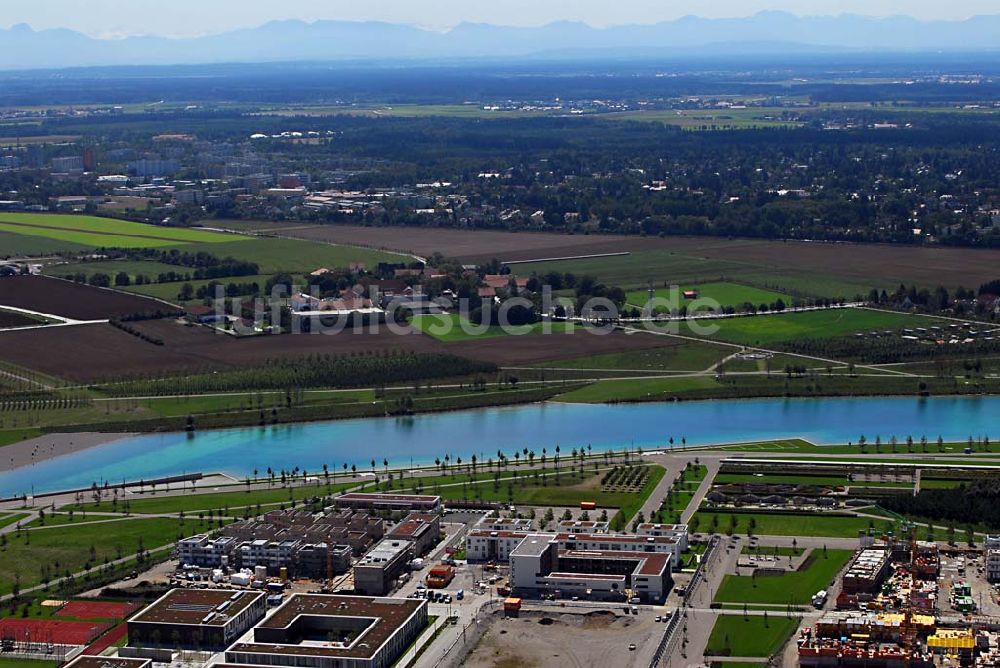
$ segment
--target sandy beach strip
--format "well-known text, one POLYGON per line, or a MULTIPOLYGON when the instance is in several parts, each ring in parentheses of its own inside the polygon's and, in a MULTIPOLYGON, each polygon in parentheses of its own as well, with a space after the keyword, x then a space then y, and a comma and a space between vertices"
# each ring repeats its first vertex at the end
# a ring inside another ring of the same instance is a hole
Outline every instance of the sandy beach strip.
POLYGON ((134 436, 136 434, 124 433, 77 432, 79 433, 52 433, 5 446, 0 447, 0 472, 4 472, 89 448, 134 436))

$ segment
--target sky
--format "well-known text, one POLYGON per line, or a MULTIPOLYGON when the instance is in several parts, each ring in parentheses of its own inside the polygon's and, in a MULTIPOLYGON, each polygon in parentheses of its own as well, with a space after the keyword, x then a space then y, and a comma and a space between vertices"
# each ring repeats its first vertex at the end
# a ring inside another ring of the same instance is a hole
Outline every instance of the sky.
POLYGON ((582 21, 597 27, 630 23, 654 23, 691 15, 713 18, 748 16, 764 10, 780 10, 802 15, 832 15, 850 13, 877 16, 903 14, 926 20, 946 19, 959 20, 979 14, 1000 13, 997 0, 777 0, 567 0, 295 0, 283 3, 270 0, 35 0, 31 2, 3 2, 0 6, 0 27, 26 23, 37 29, 70 28, 93 36, 110 38, 134 35, 191 36, 217 33, 238 28, 254 27, 268 21, 283 19, 376 20, 417 25, 441 31, 464 21, 523 26, 539 25, 558 20, 582 21))

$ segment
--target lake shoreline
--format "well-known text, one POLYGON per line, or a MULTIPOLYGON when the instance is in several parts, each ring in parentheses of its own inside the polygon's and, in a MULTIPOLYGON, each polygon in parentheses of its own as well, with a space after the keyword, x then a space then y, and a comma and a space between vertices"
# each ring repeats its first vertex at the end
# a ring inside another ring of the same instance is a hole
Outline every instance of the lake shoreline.
POLYGON ((140 435, 136 432, 127 433, 107 432, 73 432, 61 433, 53 432, 0 447, 0 472, 10 472, 27 466, 128 438, 140 435))

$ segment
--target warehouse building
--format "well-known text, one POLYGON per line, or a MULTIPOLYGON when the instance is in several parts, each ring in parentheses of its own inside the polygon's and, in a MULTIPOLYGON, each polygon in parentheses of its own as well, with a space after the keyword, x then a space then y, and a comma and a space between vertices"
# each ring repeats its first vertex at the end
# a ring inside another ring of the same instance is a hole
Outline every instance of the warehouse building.
POLYGON ((252 640, 236 643, 226 651, 225 658, 230 664, 277 666, 304 668, 388 668, 400 657, 428 624, 428 603, 423 600, 311 594, 296 594, 253 630, 252 640))
POLYGON ((173 589, 127 622, 129 646, 206 651, 223 649, 248 630, 265 615, 266 607, 265 594, 257 592, 222 590, 173 589))

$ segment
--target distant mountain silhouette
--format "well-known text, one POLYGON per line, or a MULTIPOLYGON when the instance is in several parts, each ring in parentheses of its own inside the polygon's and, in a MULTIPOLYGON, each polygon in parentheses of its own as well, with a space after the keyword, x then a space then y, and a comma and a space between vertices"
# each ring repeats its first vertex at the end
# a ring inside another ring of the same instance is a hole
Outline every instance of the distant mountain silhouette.
POLYGON ((799 17, 785 12, 763 12, 747 18, 708 19, 691 16, 656 24, 594 28, 579 22, 560 22, 529 28, 463 23, 446 32, 435 32, 408 25, 374 22, 317 21, 274 21, 258 27, 197 38, 134 37, 114 40, 100 40, 66 29, 35 31, 23 24, 0 32, 0 69, 61 68, 75 66, 192 64, 313 60, 388 60, 509 57, 577 57, 594 54, 683 56, 689 54, 731 56, 749 53, 868 51, 880 52, 973 51, 1000 50, 1000 15, 979 16, 962 21, 922 21, 906 16, 876 18, 854 15, 799 17))

